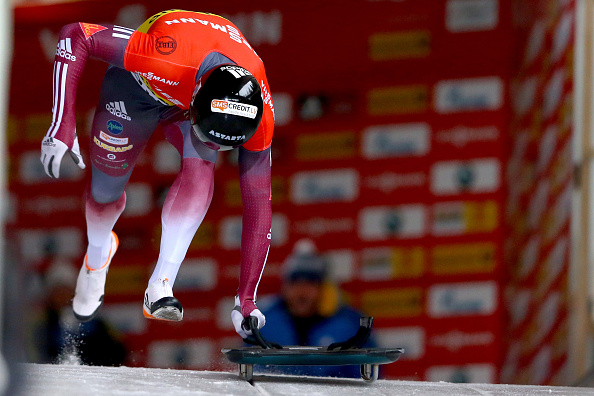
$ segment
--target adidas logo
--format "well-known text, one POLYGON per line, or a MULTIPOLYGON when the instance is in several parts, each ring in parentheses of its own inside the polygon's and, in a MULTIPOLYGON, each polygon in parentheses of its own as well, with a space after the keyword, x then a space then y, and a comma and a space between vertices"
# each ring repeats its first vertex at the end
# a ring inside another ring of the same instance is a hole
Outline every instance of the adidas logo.
POLYGON ((131 121, 131 117, 128 116, 126 110, 125 105, 123 101, 118 101, 116 102, 110 102, 106 104, 106 109, 112 114, 117 117, 123 118, 124 119, 128 121, 131 121))
POLYGON ((77 57, 72 54, 71 44, 71 40, 70 38, 66 38, 59 41, 56 51, 56 55, 71 61, 75 62, 77 57))

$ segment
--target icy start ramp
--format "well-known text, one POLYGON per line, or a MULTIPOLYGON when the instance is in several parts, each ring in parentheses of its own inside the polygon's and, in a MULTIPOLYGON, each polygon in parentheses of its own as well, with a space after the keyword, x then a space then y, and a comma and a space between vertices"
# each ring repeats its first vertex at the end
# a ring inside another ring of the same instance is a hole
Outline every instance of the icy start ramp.
POLYGON ((594 395, 594 388, 552 387, 484 384, 461 384, 379 380, 371 384, 357 379, 330 379, 283 376, 255 376, 254 386, 240 378, 236 373, 120 367, 102 367, 67 365, 49 365, 23 364, 22 369, 23 385, 22 396, 184 396, 189 395, 266 396, 308 396, 312 395, 327 396, 340 396, 358 394, 369 396, 405 395, 426 396, 449 395, 456 396, 515 395, 557 396, 564 395, 594 395))

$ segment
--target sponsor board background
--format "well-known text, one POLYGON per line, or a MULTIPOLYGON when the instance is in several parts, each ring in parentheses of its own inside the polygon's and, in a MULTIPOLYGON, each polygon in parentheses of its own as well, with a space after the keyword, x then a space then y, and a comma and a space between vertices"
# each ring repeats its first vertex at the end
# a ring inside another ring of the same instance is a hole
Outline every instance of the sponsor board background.
MULTIPOLYGON (((197 10, 222 14, 237 24, 265 62, 275 104, 276 124, 273 148, 273 222, 272 245, 259 296, 278 292, 279 267, 297 239, 309 236, 329 256, 348 302, 374 316, 378 341, 385 346, 406 346, 403 361, 384 367, 387 378, 459 381, 552 384, 563 382, 567 356, 567 280, 569 212, 573 20, 574 1, 476 0, 412 1, 364 1, 308 3, 238 2, 234 0, 197 10)), ((220 347, 239 343, 228 319, 238 276, 241 207, 235 153, 221 153, 217 165, 213 203, 188 252, 176 283, 176 296, 184 303, 185 320, 177 325, 144 320, 141 313, 142 295, 158 254, 161 205, 179 167, 177 154, 157 129, 138 164, 127 188, 128 206, 115 228, 122 244, 109 273, 103 314, 121 331, 130 352, 127 365, 207 369, 232 369, 221 360, 220 347)), ((9 124, 11 209, 8 235, 19 253, 19 263, 31 274, 32 317, 39 312, 42 295, 38 290, 41 275, 55 260, 65 259, 78 269, 86 245, 81 196, 90 176, 65 160, 59 182, 46 177, 38 160, 39 143, 51 121, 53 55, 59 28, 69 22, 115 23, 133 28, 161 9, 155 3, 89 1, 15 9, 15 39, 9 124)), ((89 60, 78 89, 76 126, 84 155, 88 152, 90 123, 106 64, 89 60)), ((194 2, 180 1, 178 8, 195 9, 194 2)))

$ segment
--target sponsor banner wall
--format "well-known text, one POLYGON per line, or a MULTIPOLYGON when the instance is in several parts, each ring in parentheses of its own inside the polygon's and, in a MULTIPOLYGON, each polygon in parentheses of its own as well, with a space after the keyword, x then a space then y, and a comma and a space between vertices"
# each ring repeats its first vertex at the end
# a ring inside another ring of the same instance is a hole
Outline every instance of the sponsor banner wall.
MULTIPOLYGON (((375 319, 375 335, 380 346, 403 346, 407 351, 400 362, 384 367, 384 377, 423 380, 548 383, 558 377, 566 355, 564 345, 570 178, 571 98, 572 0, 558 5, 552 0, 521 29, 513 25, 515 11, 535 8, 531 2, 518 0, 373 1, 353 0, 343 4, 312 2, 277 3, 261 0, 248 3, 232 0, 197 10, 194 2, 180 1, 175 7, 220 14, 235 22, 264 61, 275 106, 275 134, 272 149, 272 240, 267 264, 258 295, 277 294, 282 263, 298 239, 311 237, 330 260, 332 277, 341 283, 345 299, 375 319), (538 327, 548 314, 555 314, 555 324, 538 327), (513 377, 511 367, 525 368, 525 378, 513 377), (536 374, 541 366, 551 367, 546 376, 536 374), (535 354, 544 345, 551 353, 535 354)), ((135 168, 127 190, 128 204, 115 228, 121 244, 110 271, 104 309, 105 315, 124 337, 130 353, 127 365, 201 369, 234 369, 221 362, 220 347, 240 345, 229 320, 238 279, 242 213, 236 151, 218 153, 212 205, 191 244, 175 284, 176 297, 184 303, 184 322, 175 324, 144 320, 140 307, 144 290, 158 256, 161 231, 160 212, 169 188, 179 169, 179 155, 158 128, 135 168)), ((135 28, 161 8, 156 4, 90 0, 81 3, 15 8, 15 40, 7 137, 10 147, 10 198, 9 235, 17 247, 24 267, 38 280, 54 259, 66 259, 78 271, 87 244, 82 196, 91 174, 64 160, 60 181, 47 178, 39 161, 39 142, 52 121, 52 71, 58 32, 63 25, 74 22, 109 23, 135 28)), ((85 159, 91 144, 106 150, 106 157, 128 148, 120 134, 127 104, 119 99, 107 106, 115 117, 95 142, 88 138, 105 64, 89 59, 81 79, 77 99, 77 131, 85 159)))

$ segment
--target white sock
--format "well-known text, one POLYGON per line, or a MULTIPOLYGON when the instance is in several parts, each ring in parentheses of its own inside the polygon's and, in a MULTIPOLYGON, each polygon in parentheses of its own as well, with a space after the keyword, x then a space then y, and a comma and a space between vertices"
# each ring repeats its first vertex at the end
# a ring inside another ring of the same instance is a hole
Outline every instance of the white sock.
POLYGON ((99 246, 89 243, 87 250, 87 260, 86 264, 89 268, 94 269, 98 269, 102 267, 106 263, 109 258, 111 250, 111 233, 107 241, 107 242, 99 246))
POLYGON ((149 280, 149 284, 150 284, 160 279, 163 280, 167 279, 172 288, 173 286, 178 272, 182 262, 178 263, 170 262, 159 258, 157 262, 156 266, 150 279, 149 280))

